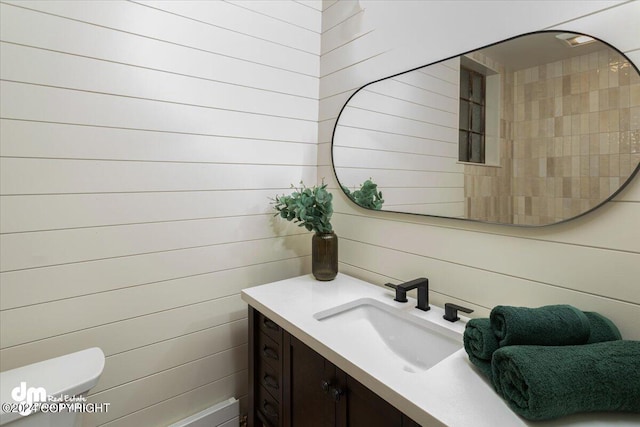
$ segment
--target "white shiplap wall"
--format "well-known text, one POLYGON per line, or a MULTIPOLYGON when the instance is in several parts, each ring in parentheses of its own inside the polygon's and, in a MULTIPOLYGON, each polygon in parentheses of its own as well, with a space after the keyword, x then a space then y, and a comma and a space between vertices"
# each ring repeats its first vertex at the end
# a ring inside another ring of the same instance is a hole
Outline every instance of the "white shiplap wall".
POLYGON ((534 306, 564 302, 608 315, 619 325, 624 337, 639 340, 640 298, 640 179, 636 178, 614 201, 586 216, 563 224, 539 228, 521 228, 363 210, 350 203, 340 192, 332 170, 330 150, 331 133, 341 107, 353 91, 366 83, 524 33, 549 28, 588 33, 611 43, 640 66, 640 1, 626 2, 593 1, 589 2, 484 2, 480 1, 434 2, 399 1, 387 2, 361 0, 352 2, 324 1, 321 68, 318 172, 336 191, 334 225, 340 237, 340 270, 382 285, 386 281, 402 281, 425 275, 430 278, 432 302, 441 305, 448 300, 476 309, 474 316, 486 316, 494 305, 503 304, 534 306))
MULTIPOLYGON (((2 2, 0 13, 1 94, 0 237, 0 369, 7 369, 91 346, 100 346, 108 356, 105 372, 92 397, 94 402, 112 402, 109 413, 85 417, 86 425, 133 426, 166 424, 233 395, 246 395, 246 307, 237 294, 242 288, 308 272, 309 235, 270 218, 267 196, 286 191, 290 183, 324 178, 337 189, 330 162, 330 137, 338 111, 352 92, 365 83, 525 32, 554 27, 593 34, 611 43, 640 64, 639 2, 554 2, 552 11, 546 2, 392 2, 325 1, 322 6, 312 1, 68 2, 2 2), (464 29, 482 21, 483 30, 444 38, 453 21, 464 29)), ((613 202, 583 218, 557 226, 525 229, 366 211, 351 205, 336 190, 335 226, 340 236, 341 270, 379 283, 428 275, 432 284, 432 299, 437 305, 449 300, 471 305, 482 316, 496 303, 532 305, 564 301, 607 314, 620 324, 625 337, 640 339, 635 322, 640 316, 640 231, 640 182, 636 181, 613 202)))
POLYGON ((336 173, 342 184, 352 189, 368 179, 372 179, 383 193, 384 201, 384 210, 421 213, 452 217, 463 217, 465 213, 464 194, 464 166, 458 163, 459 58, 454 58, 445 62, 422 68, 368 85, 357 92, 348 102, 341 114, 334 133, 333 160, 336 173))
POLYGON ((89 400, 112 403, 108 413, 86 415, 84 425, 133 426, 167 424, 231 396, 246 398, 247 383, 246 306, 238 295, 242 288, 309 272, 310 235, 271 217, 268 197, 287 191, 291 183, 316 181, 321 3, 312 1, 235 2, 9 1, 1 3, 1 103, 0 228, 1 233, 0 368, 4 370, 93 346, 100 346, 107 356, 104 374, 89 400))

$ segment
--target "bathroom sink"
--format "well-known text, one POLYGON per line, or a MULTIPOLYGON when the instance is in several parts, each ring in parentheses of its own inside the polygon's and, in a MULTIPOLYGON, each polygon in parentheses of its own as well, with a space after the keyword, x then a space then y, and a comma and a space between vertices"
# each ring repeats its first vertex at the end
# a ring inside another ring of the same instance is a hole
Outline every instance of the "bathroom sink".
POLYGON ((462 348, 462 339, 460 334, 428 320, 415 316, 371 298, 362 298, 314 314, 314 318, 336 331, 360 356, 381 362, 390 367, 396 366, 406 372, 417 373, 425 371, 455 352, 462 348))

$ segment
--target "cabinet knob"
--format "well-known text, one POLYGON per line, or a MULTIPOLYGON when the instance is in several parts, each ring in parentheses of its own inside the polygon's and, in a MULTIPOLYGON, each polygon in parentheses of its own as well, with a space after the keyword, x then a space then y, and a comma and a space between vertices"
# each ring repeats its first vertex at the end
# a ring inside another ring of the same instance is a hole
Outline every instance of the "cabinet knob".
POLYGON ((277 351, 265 345, 263 348, 263 354, 264 356, 272 359, 277 360, 279 359, 277 351))
POLYGON ((344 394, 344 391, 341 389, 336 387, 332 387, 330 393, 330 394, 334 400, 334 401, 338 402, 343 394, 344 394))
POLYGON ((328 394, 337 402, 341 399, 339 398, 345 393, 342 389, 338 387, 334 387, 330 382, 326 380, 322 380, 321 383, 321 389, 325 392, 323 393, 328 394))
POLYGON ((266 374, 265 374, 263 378, 265 384, 269 387, 273 389, 279 389, 278 380, 274 377, 270 375, 266 374))
POLYGON ((274 322, 271 320, 267 318, 264 318, 263 320, 263 324, 269 329, 276 331, 280 330, 279 329, 279 326, 274 322))
POLYGON ((278 413, 277 408, 275 408, 272 404, 265 400, 264 401, 262 406, 266 415, 273 418, 278 418, 278 413))

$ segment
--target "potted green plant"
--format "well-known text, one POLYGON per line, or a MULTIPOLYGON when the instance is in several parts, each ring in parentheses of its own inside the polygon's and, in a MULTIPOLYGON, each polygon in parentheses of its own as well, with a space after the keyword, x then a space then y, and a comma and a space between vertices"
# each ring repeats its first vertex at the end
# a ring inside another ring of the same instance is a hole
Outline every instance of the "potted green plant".
POLYGON ((298 224, 298 226, 314 232, 312 239, 312 272, 316 279, 324 281, 332 280, 336 277, 338 270, 338 239, 331 226, 331 217, 333 213, 332 200, 332 194, 326 190, 327 185, 323 183, 319 186, 307 187, 301 182, 299 188, 292 186, 294 190, 290 195, 276 196, 273 203, 276 211, 275 215, 298 224))
POLYGON ((380 210, 384 202, 382 195, 382 192, 377 190, 377 185, 370 178, 361 185, 360 189, 351 192, 346 186, 342 185, 341 188, 350 199, 362 207, 375 210, 380 210))

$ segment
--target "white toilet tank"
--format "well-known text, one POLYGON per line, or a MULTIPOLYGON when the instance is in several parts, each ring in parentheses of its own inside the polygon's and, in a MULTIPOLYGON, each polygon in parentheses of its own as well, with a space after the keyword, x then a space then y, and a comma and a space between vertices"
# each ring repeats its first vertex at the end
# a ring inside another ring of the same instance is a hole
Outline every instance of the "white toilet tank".
MULTIPOLYGON (((84 398, 90 389, 96 385, 104 367, 105 357, 101 349, 95 347, 0 373, 0 402, 2 406, 0 413, 0 426, 19 427, 80 427, 82 413, 96 408, 88 404, 84 398), (41 409, 33 412, 34 403, 41 409)), ((109 406, 99 408, 104 412, 109 406)))

